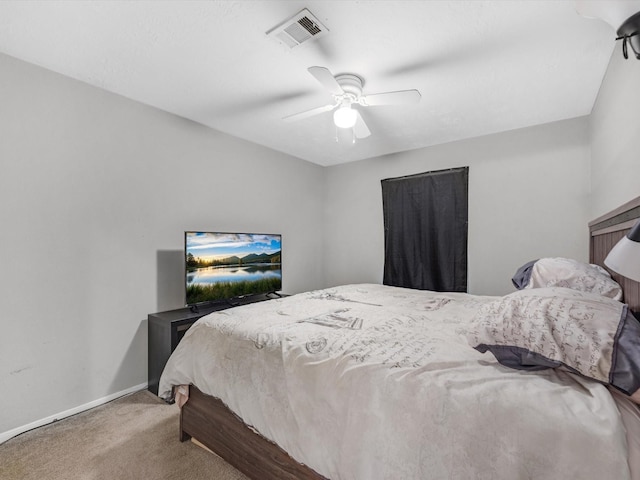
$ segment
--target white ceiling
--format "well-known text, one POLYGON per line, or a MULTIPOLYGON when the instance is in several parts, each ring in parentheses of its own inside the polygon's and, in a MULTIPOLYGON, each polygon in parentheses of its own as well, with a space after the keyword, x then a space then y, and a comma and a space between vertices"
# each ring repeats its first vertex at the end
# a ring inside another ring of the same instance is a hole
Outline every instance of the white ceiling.
POLYGON ((590 114, 615 44, 615 30, 603 21, 580 17, 572 0, 527 1, 295 1, 4 1, 0 2, 0 51, 12 56, 267 147, 325 166, 590 114), (338 142, 330 112, 289 124, 280 118, 332 102, 332 98, 306 69, 315 65, 327 67, 333 73, 354 73, 365 79, 364 94, 417 88, 423 96, 419 105, 368 107, 361 112, 373 135, 354 144, 342 130, 338 142), (266 35, 267 31, 306 7, 330 30, 326 36, 291 49, 266 35))

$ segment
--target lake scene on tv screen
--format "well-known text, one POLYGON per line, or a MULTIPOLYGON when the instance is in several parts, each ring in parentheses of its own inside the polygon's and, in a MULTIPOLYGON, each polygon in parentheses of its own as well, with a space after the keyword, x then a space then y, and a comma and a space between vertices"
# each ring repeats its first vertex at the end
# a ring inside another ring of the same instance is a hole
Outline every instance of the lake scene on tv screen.
POLYGON ((282 284, 281 249, 281 235, 273 234, 195 232, 185 232, 186 305, 192 305, 204 302, 229 299, 249 295, 280 291, 282 284))

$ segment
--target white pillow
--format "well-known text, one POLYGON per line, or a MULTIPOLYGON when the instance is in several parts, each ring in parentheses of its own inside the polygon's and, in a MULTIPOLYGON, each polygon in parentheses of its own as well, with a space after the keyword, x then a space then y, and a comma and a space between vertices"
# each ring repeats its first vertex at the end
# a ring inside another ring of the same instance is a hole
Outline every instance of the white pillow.
POLYGON ((614 281, 606 270, 598 265, 582 263, 572 259, 562 258, 543 258, 523 265, 518 270, 512 279, 513 284, 519 289, 555 287, 563 287, 585 292, 595 293, 618 301, 622 300, 622 287, 614 281))
POLYGON ((561 368, 615 387, 628 395, 636 394, 633 399, 639 398, 640 380, 640 323, 628 310, 627 305, 603 296, 560 287, 519 290, 483 306, 478 310, 467 332, 467 340, 472 347, 483 353, 489 350, 501 364, 515 369, 538 370, 549 368, 561 368))

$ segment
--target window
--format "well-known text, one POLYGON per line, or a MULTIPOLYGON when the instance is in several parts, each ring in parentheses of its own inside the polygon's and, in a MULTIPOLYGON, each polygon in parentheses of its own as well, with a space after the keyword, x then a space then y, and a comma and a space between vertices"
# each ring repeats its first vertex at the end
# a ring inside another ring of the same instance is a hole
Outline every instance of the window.
POLYGON ((467 292, 468 180, 468 167, 462 167, 382 180, 385 245, 385 259, 383 283, 387 285, 437 291, 467 292))

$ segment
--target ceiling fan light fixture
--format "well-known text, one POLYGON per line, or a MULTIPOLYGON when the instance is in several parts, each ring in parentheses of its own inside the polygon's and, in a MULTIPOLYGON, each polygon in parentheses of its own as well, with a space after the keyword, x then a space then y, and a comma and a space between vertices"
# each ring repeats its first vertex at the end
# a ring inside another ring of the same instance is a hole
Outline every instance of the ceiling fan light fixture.
POLYGON ((346 129, 354 126, 357 120, 357 110, 352 109, 350 105, 343 105, 337 109, 334 113, 334 122, 337 127, 346 129))
POLYGON ((409 105, 419 103, 421 96, 418 90, 405 90, 385 92, 362 96, 363 79, 357 75, 345 73, 334 76, 328 68, 313 65, 306 70, 332 95, 334 103, 329 104, 284 117, 283 120, 289 122, 304 119, 328 111, 333 111, 333 118, 336 128, 347 129, 352 129, 353 140, 370 137, 371 133, 362 116, 359 107, 355 109, 351 107, 356 104, 362 107, 385 105, 409 105))

